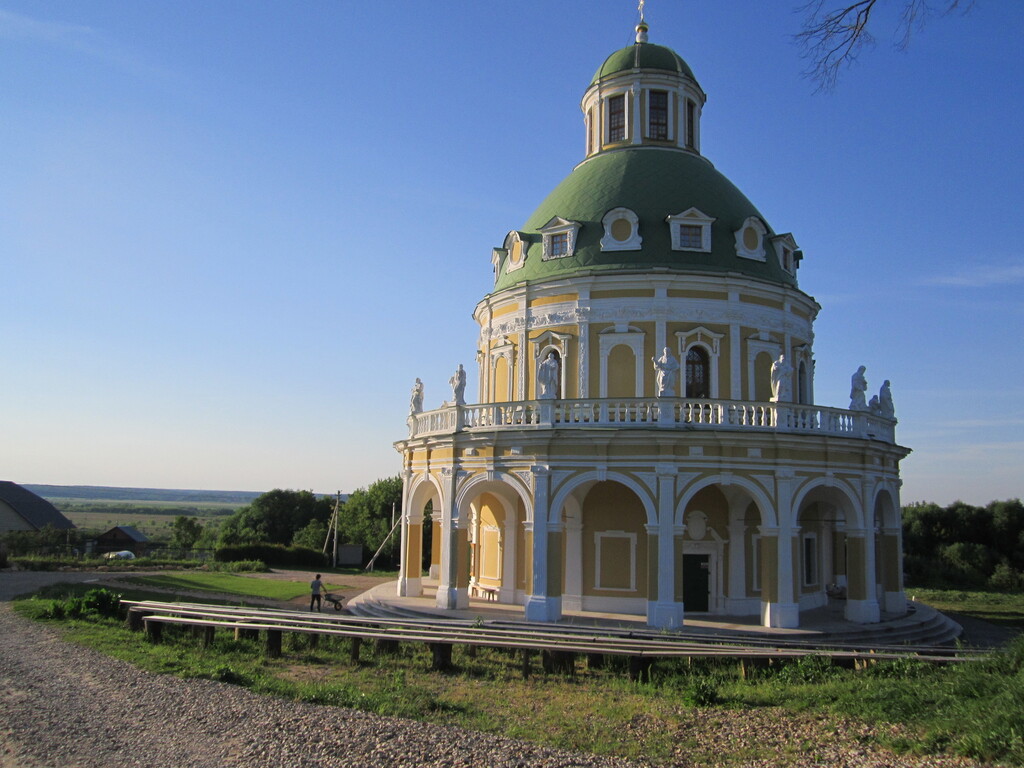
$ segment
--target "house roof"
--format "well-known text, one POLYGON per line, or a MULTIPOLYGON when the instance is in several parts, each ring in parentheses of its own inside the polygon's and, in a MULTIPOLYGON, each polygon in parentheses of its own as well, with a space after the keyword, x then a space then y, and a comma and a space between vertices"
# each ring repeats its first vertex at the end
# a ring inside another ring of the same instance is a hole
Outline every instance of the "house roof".
POLYGON ((116 526, 102 534, 101 534, 100 538, 110 535, 119 530, 124 535, 138 543, 145 543, 149 541, 147 536, 131 526, 116 526))
POLYGON ((76 526, 51 503, 38 495, 11 481, 0 481, 0 501, 5 503, 37 530, 41 529, 48 525, 58 529, 72 529, 76 526))

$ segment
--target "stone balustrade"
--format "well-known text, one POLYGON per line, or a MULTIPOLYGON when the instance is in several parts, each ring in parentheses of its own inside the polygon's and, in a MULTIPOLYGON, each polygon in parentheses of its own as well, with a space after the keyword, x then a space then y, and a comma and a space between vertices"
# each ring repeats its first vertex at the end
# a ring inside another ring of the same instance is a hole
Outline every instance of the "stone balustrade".
POLYGON ((895 421, 867 411, 854 411, 820 406, 783 403, 671 398, 610 398, 606 399, 520 401, 488 404, 448 405, 436 410, 418 413, 409 417, 410 437, 442 435, 465 431, 492 431, 505 429, 630 428, 701 429, 724 431, 752 431, 828 435, 873 439, 895 444, 895 421))

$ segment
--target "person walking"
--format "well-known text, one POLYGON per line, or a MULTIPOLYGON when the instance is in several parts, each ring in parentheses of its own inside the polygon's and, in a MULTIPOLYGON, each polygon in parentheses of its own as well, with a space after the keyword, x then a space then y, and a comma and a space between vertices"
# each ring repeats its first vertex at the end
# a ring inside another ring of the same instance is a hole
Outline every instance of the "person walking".
POLYGON ((319 613, 321 610, 321 604, 322 600, 321 591, 323 584, 321 580, 321 574, 317 573, 315 579, 310 584, 311 593, 310 610, 311 612, 315 603, 316 609, 319 613))

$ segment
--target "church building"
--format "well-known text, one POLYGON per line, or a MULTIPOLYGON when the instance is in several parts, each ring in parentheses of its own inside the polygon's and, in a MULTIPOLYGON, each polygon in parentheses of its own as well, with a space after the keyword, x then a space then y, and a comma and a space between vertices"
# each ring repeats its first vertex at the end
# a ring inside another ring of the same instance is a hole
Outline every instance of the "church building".
POLYGON ((688 65, 674 50, 647 41, 648 26, 641 20, 634 44, 610 54, 598 68, 582 97, 585 156, 518 229, 511 230, 491 256, 495 288, 477 303, 479 392, 467 403, 462 365, 452 378, 452 399, 439 409, 423 411, 420 380, 413 392, 408 437, 395 443, 403 458, 402 561, 398 594, 417 597, 435 588, 438 608, 465 609, 471 596, 522 606, 526 620, 557 621, 568 611, 643 615, 652 627, 677 628, 689 617, 749 616, 770 627, 798 627, 803 613, 835 601, 850 622, 867 623, 906 613, 902 568, 899 462, 910 452, 896 443, 894 413, 888 382, 869 401, 864 367, 853 374, 849 407, 830 407, 815 403, 813 323, 821 306, 797 286, 804 256, 793 233, 776 231, 751 202, 700 153, 705 93, 688 65))

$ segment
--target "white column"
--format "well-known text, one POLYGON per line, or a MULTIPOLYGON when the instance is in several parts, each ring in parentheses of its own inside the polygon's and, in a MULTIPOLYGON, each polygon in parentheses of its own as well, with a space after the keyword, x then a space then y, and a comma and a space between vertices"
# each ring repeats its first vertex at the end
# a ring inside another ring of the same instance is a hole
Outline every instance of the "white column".
POLYGON ((745 612, 744 607, 746 596, 745 561, 745 541, 746 525, 742 519, 733 519, 728 526, 729 540, 729 570, 727 591, 726 610, 729 614, 741 614, 745 612))
POLYGON ((515 566, 517 558, 516 510, 513 506, 511 510, 506 508, 505 520, 501 535, 502 539, 500 550, 502 559, 502 581, 499 593, 499 602, 510 604, 515 603, 515 589, 516 585, 515 566))
MULTIPOLYGON (((742 393, 741 340, 740 326, 736 324, 730 324, 730 397, 734 400, 744 400, 742 393)), ((730 292, 729 297, 731 305, 735 307, 738 302, 738 293, 730 292)))
POLYGON ((533 569, 533 577, 530 592, 526 597, 525 616, 528 621, 558 621, 561 617, 561 597, 550 597, 548 587, 549 580, 548 567, 550 474, 548 468, 535 466, 531 469, 534 479, 534 507, 532 563, 533 569))
POLYGON ((792 508, 792 492, 794 481, 794 473, 790 470, 776 472, 776 508, 779 521, 777 544, 777 600, 762 607, 762 618, 765 626, 785 628, 794 628, 799 626, 799 607, 795 599, 794 586, 793 544, 795 532, 799 530, 794 523, 794 512, 792 508))
POLYGON ((440 582, 437 589, 436 602, 437 607, 445 609, 459 609, 469 607, 468 588, 459 585, 460 568, 468 568, 468 562, 461 562, 465 556, 460 557, 460 549, 468 549, 468 541, 460 548, 460 535, 465 538, 468 532, 460 519, 455 505, 456 475, 452 467, 446 467, 441 471, 444 479, 442 498, 440 502, 442 506, 440 582))
POLYGON ((565 574, 565 581, 563 593, 563 610, 582 610, 582 521, 578 518, 570 517, 566 522, 564 527, 566 539, 565 574))
POLYGON ((657 536, 657 584, 658 592, 656 601, 648 599, 648 624, 654 627, 671 629, 682 626, 684 618, 684 605, 675 599, 675 523, 674 519, 675 507, 675 486, 676 474, 673 468, 659 468, 657 476, 657 505, 658 521, 654 531, 657 536))
MULTIPOLYGON (((412 512, 410 506, 412 471, 407 468, 403 473, 402 511, 401 515, 400 568, 401 578, 399 579, 397 591, 398 596, 407 596, 414 597, 422 594, 422 585, 420 577, 413 577, 408 574, 413 571, 413 564, 408 562, 410 555, 408 551, 409 526, 416 524, 415 516, 412 512)), ((422 529, 423 517, 421 509, 418 516, 421 528, 420 539, 422 549, 423 536, 422 529)), ((421 573, 420 563, 415 563, 416 574, 421 573)), ((422 558, 422 550, 419 556, 422 558)))

